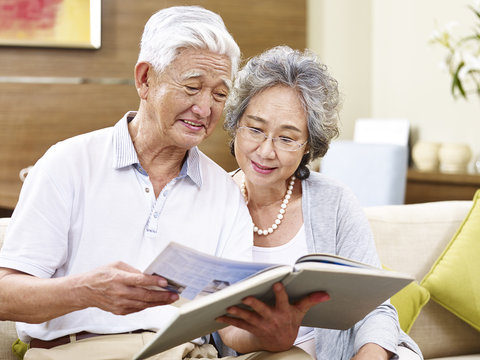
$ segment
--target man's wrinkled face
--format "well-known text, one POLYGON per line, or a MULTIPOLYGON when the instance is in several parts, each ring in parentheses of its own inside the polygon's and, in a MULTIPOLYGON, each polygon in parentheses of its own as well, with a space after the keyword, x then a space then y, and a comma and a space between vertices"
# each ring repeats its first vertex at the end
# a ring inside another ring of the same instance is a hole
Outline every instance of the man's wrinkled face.
POLYGON ((149 90, 147 104, 149 119, 154 121, 154 125, 167 141, 178 147, 188 149, 199 144, 212 133, 222 114, 231 83, 231 61, 226 55, 220 55, 204 49, 187 48, 180 51, 172 63, 149 84, 149 90))

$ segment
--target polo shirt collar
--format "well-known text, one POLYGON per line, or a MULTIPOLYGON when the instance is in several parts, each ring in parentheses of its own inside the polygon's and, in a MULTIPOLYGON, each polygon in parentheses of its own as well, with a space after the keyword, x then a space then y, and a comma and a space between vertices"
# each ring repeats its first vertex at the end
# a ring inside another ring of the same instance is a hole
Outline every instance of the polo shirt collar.
MULTIPOLYGON (((131 138, 128 129, 128 124, 135 116, 137 112, 127 112, 123 118, 116 123, 113 129, 113 145, 114 149, 113 156, 113 166, 115 169, 119 169, 131 166, 135 167, 141 174, 148 175, 141 166, 131 138)), ((200 188, 202 184, 202 180, 200 168, 200 154, 197 147, 192 147, 187 153, 187 158, 184 162, 178 178, 188 177, 200 188)))

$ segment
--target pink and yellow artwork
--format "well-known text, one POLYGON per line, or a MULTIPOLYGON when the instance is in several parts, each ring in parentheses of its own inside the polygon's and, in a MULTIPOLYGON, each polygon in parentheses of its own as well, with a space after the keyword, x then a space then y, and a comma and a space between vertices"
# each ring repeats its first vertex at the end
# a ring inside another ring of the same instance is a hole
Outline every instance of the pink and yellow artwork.
POLYGON ((15 46, 67 47, 76 48, 100 48, 101 42, 101 0, 0 0, 0 45, 15 46))

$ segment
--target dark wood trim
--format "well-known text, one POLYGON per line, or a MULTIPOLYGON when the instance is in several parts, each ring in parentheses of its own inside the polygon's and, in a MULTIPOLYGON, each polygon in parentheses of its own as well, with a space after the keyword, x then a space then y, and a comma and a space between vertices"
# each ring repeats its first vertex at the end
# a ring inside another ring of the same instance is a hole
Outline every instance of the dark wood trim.
POLYGON ((423 172, 409 168, 407 175, 406 200, 405 201, 407 204, 414 203, 449 200, 471 200, 476 191, 480 188, 480 174, 468 173, 455 173, 427 172, 423 172))

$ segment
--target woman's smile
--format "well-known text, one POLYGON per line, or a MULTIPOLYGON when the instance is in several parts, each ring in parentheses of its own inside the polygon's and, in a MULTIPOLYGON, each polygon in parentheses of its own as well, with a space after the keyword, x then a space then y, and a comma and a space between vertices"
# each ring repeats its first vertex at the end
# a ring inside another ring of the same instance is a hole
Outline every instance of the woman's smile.
POLYGON ((254 161, 251 161, 252 167, 254 170, 262 174, 269 174, 275 170, 277 168, 275 167, 270 167, 264 166, 254 161))

